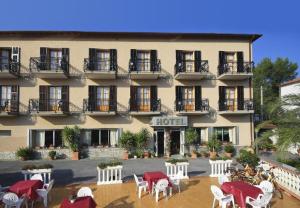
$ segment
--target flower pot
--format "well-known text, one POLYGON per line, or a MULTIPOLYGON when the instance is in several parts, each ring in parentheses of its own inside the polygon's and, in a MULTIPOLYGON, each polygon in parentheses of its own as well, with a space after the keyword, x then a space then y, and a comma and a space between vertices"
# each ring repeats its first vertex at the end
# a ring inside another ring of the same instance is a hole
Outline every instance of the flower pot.
POLYGON ((128 151, 125 151, 123 155, 123 159, 126 160, 128 160, 129 156, 129 155, 128 151))
POLYGON ((216 158, 217 156, 217 152, 209 152, 210 158, 216 158))
POLYGON ((225 156, 229 158, 232 158, 232 153, 226 152, 225 151, 225 156))
POLYGON ((145 159, 149 158, 149 152, 144 152, 144 158, 147 158, 145 159))
POLYGON ((196 152, 192 152, 191 154, 191 158, 194 159, 198 158, 197 157, 197 153, 196 152))
POLYGON ((79 160, 79 152, 72 152, 72 160, 79 160))

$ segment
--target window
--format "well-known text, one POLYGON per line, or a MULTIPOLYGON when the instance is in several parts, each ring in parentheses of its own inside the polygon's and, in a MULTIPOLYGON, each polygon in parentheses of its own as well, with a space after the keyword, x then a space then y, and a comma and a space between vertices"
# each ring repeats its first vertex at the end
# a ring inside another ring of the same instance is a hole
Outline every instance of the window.
POLYGON ((138 87, 137 90, 137 104, 140 111, 150 111, 150 87, 138 87))
POLYGON ((227 65, 229 71, 233 71, 232 72, 237 70, 235 63, 236 61, 236 53, 234 52, 226 52, 225 58, 227 65))
POLYGON ((183 88, 183 92, 182 99, 183 97, 182 103, 183 101, 184 110, 189 111, 195 110, 194 109, 194 104, 193 99, 194 95, 193 91, 193 87, 185 87, 183 88))
POLYGON ((46 148, 53 147, 62 147, 63 145, 62 135, 62 131, 60 130, 33 130, 32 133, 32 147, 46 148))
POLYGON ((95 66, 96 70, 103 71, 109 71, 110 69, 110 52, 105 50, 97 50, 96 53, 96 62, 95 66))
POLYGON ((97 146, 108 147, 115 146, 117 143, 118 138, 117 140, 118 133, 117 129, 85 129, 83 133, 84 135, 81 142, 83 145, 92 146, 97 146))
POLYGON ((49 100, 50 108, 51 110, 56 111, 61 110, 62 100, 61 102, 62 96, 62 87, 50 87, 50 102, 49 100))
POLYGON ((186 64, 185 68, 186 66, 186 72, 193 72, 194 70, 194 59, 193 61, 194 53, 192 52, 185 52, 185 55, 184 53, 186 63, 184 64, 186 64))
POLYGON ((0 49, 0 70, 7 70, 9 69, 10 55, 10 50, 8 49, 0 49))
POLYGON ((219 128, 214 128, 214 134, 216 135, 217 139, 223 142, 229 142, 233 140, 230 139, 229 128, 217 127, 219 128))
POLYGON ((1 86, 1 109, 6 110, 4 111, 9 111, 10 109, 12 94, 12 87, 10 86, 1 86))
POLYGON ((0 137, 4 137, 11 136, 11 130, 0 130, 0 137))
POLYGON ((97 87, 96 97, 97 101, 97 109, 99 109, 101 111, 109 111, 109 107, 110 93, 110 88, 108 87, 97 87))
POLYGON ((138 51, 137 54, 137 71, 150 71, 150 51, 138 51))
POLYGON ((228 110, 234 111, 236 109, 235 94, 235 88, 233 87, 227 87, 226 90, 225 99, 226 97, 226 103, 228 110))
POLYGON ((61 67, 62 51, 61 49, 50 49, 50 70, 56 70, 60 68, 61 67))

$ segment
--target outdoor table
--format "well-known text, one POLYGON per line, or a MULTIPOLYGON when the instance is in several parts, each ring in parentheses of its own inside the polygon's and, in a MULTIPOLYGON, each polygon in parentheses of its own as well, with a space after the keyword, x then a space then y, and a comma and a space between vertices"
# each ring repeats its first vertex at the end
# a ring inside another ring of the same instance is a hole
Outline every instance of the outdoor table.
POLYGON ((242 181, 235 181, 233 182, 226 182, 221 185, 221 188, 223 192, 227 194, 232 194, 234 197, 236 205, 237 204, 242 208, 246 208, 246 197, 249 196, 253 198, 257 198, 259 194, 262 194, 262 190, 257 187, 254 186, 249 184, 242 181))
POLYGON ((28 199, 33 200, 37 199, 38 197, 36 190, 39 189, 43 188, 43 182, 39 180, 26 180, 24 181, 20 181, 16 183, 9 187, 8 192, 12 192, 16 194, 20 197, 23 195, 25 195, 28 199))
POLYGON ((158 171, 154 171, 156 172, 145 172, 143 178, 144 180, 148 182, 148 185, 149 191, 153 189, 152 188, 153 183, 155 184, 159 181, 157 180, 163 179, 167 179, 169 182, 169 187, 172 187, 172 183, 170 182, 169 177, 162 172, 158 171))
POLYGON ((76 198, 75 202, 73 203, 70 202, 69 199, 65 198, 62 202, 60 208, 95 208, 97 205, 93 199, 92 197, 88 196, 84 197, 80 197, 76 198))

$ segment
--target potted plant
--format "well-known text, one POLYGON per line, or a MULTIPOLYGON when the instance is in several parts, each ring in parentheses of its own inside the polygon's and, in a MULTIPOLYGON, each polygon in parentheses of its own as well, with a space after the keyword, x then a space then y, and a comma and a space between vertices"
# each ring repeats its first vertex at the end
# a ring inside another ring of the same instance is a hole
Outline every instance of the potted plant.
POLYGON ((135 134, 134 134, 129 131, 126 131, 122 133, 120 140, 120 146, 125 149, 124 156, 123 154, 123 159, 128 160, 129 156, 129 152, 132 147, 134 146, 135 142, 135 134))
POLYGON ((233 145, 229 143, 228 144, 224 146, 225 156, 229 158, 231 158, 235 151, 235 149, 233 145))
POLYGON ((239 154, 239 158, 237 158, 237 161, 243 165, 245 168, 247 165, 250 166, 251 168, 255 168, 258 164, 259 160, 260 160, 258 156, 254 153, 245 149, 241 149, 243 150, 240 150, 239 154))
MULTIPOLYGON (((188 128, 185 133, 185 141, 188 147, 190 153, 190 147, 193 143, 194 145, 198 137, 198 135, 195 129, 193 128, 188 128)), ((191 156, 193 158, 197 158, 197 153, 196 151, 192 151, 191 156)))
POLYGON ((72 153, 72 160, 79 160, 79 146, 80 134, 80 130, 78 126, 71 128, 67 126, 63 129, 62 134, 63 140, 66 145, 71 149, 72 153))
POLYGON ((16 152, 16 156, 22 160, 24 161, 25 160, 29 160, 34 158, 34 153, 35 153, 33 149, 28 147, 23 147, 19 148, 16 152))
POLYGON ((55 160, 56 156, 56 151, 52 151, 54 150, 50 151, 49 151, 48 155, 51 160, 55 160))
POLYGON ((210 139, 208 140, 208 144, 207 146, 209 150, 210 158, 216 158, 218 150, 219 151, 221 147, 221 142, 217 139, 215 135, 210 139))
POLYGON ((136 135, 135 140, 136 138, 136 147, 139 152, 143 151, 143 154, 144 158, 148 158, 149 156, 149 152, 146 150, 145 149, 150 138, 150 133, 146 128, 142 128, 136 135))
POLYGON ((191 154, 191 158, 194 159, 196 159, 198 155, 198 152, 195 150, 193 150, 191 154))

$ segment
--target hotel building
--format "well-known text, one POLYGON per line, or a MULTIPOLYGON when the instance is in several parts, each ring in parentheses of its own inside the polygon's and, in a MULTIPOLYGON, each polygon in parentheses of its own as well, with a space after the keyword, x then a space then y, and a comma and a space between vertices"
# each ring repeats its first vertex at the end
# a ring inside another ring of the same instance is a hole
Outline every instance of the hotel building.
POLYGON ((81 129, 81 143, 89 149, 104 150, 117 149, 119 139, 122 132, 128 130, 135 132, 142 128, 147 128, 153 135, 148 147, 160 156, 165 154, 168 147, 173 154, 186 154, 185 131, 188 127, 196 128, 199 137, 197 143, 205 142, 214 134, 223 142, 231 142, 237 146, 249 146, 253 140, 253 108, 252 75, 253 63, 252 43, 262 35, 252 34, 174 33, 141 33, 107 32, 35 31, 1 31, 0 36, 0 151, 2 156, 9 152, 14 152, 20 147, 28 146, 38 149, 59 148, 63 146, 61 131, 64 127, 78 125, 81 129))

